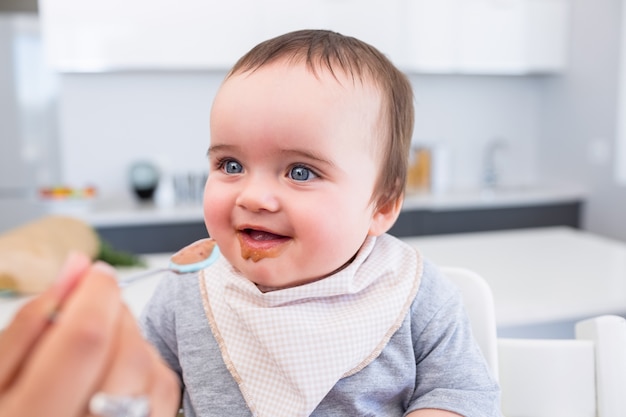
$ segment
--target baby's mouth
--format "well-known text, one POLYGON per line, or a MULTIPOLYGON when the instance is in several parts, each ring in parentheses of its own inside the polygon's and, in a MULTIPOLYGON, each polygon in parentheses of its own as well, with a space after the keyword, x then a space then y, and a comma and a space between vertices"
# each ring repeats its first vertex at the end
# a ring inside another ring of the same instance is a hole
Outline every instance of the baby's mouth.
POLYGON ((265 231, 246 228, 241 231, 248 236, 253 240, 259 242, 266 241, 270 241, 280 239, 285 239, 286 237, 284 236, 265 231))
POLYGON ((264 258, 273 258, 278 256, 287 248, 287 243, 291 242, 291 238, 287 236, 277 234, 267 231, 248 228, 243 228, 238 233, 238 237, 240 244, 242 258, 247 259, 251 259, 254 263, 264 258))

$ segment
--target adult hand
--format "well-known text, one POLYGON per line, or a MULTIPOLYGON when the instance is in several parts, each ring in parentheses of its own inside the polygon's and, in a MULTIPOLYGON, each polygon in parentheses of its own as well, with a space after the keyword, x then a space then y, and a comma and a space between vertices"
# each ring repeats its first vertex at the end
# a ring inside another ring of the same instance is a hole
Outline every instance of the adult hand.
POLYGON ((180 390, 177 378, 166 366, 152 347, 143 339, 132 315, 124 304, 112 270, 108 265, 100 263, 92 265, 86 257, 75 254, 67 262, 59 281, 51 288, 25 305, 16 315, 13 321, 0 335, 0 417, 20 415, 34 417, 44 416, 77 417, 88 415, 88 402, 97 391, 113 395, 136 396, 148 396, 152 417, 175 416, 179 403, 180 390))

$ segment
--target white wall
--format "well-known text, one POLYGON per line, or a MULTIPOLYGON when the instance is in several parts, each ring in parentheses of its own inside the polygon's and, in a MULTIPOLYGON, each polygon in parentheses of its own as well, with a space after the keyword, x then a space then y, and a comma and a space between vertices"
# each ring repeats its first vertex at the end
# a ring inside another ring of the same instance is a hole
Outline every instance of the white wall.
MULTIPOLYGON (((206 170, 206 153, 209 143, 209 110, 214 95, 225 73, 179 72, 119 72, 94 74, 65 74, 62 81, 60 122, 63 177, 69 185, 78 186, 93 183, 98 186, 103 196, 129 196, 126 174, 130 162, 139 159, 149 159, 163 164, 174 172, 206 170)), ((414 138, 416 142, 446 145, 451 155, 451 182, 455 188, 478 187, 481 176, 483 144, 495 136, 506 138, 509 145, 503 156, 507 163, 502 180, 511 183, 527 183, 535 180, 536 145, 539 134, 540 113, 538 103, 541 97, 540 78, 524 77, 436 76, 414 76, 412 80, 416 95, 416 126, 414 138)))
POLYGON ((614 154, 616 149, 617 103, 621 19, 624 0, 572 0, 570 50, 568 71, 561 77, 546 81, 543 104, 544 126, 539 155, 539 174, 548 181, 575 180, 586 184, 590 192, 584 215, 584 227, 590 231, 626 241, 626 186, 616 183, 614 154))
POLYGON ((172 172, 202 172, 208 169, 206 154, 209 144, 209 114, 212 98, 224 74, 182 73, 132 73, 81 74, 69 74, 62 77, 60 122, 62 174, 65 183, 79 187, 89 184, 97 186, 103 198, 130 197, 127 174, 130 163, 139 160, 149 160, 157 163, 165 170, 172 172))
POLYGON ((416 99, 416 117, 414 141, 443 145, 449 150, 451 158, 450 177, 452 188, 478 188, 482 179, 483 157, 486 143, 495 138, 502 138, 507 146, 502 152, 500 180, 504 186, 534 184, 538 181, 536 167, 538 140, 540 136, 542 84, 543 77, 452 76, 412 75, 416 99))

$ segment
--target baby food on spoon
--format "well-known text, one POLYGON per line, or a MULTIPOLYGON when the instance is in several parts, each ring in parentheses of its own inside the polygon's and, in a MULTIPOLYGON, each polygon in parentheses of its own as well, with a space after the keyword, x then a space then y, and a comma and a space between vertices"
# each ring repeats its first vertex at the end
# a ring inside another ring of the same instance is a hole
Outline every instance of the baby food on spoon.
POLYGON ((178 272, 194 272, 200 270, 214 262, 219 254, 219 250, 214 240, 210 238, 205 238, 194 242, 191 244, 181 249, 170 258, 170 269, 176 270, 178 272))

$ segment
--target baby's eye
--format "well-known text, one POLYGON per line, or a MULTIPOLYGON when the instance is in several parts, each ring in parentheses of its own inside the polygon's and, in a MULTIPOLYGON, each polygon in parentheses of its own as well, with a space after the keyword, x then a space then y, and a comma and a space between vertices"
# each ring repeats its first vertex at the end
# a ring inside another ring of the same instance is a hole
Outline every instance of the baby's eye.
POLYGON ((240 173, 243 171, 243 167, 240 163, 235 160, 226 160, 221 163, 221 167, 224 172, 230 174, 235 174, 240 173))
POLYGON ((312 170, 304 166, 295 166, 290 170, 289 175, 290 178, 296 181, 307 181, 316 178, 317 176, 312 170))

